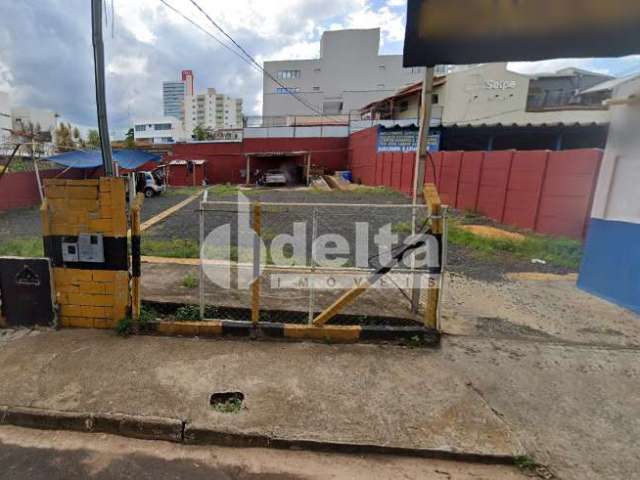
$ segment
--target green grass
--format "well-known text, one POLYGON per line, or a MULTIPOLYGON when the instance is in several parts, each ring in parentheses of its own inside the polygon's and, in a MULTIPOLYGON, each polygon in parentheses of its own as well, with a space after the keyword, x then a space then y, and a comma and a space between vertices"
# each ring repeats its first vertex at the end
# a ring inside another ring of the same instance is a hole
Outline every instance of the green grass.
POLYGON ((42 237, 36 236, 29 236, 27 237, 17 237, 10 240, 0 240, 0 256, 10 256, 33 257, 42 257, 44 254, 42 237))
POLYGON ((227 196, 234 195, 238 193, 239 189, 237 185, 225 184, 218 184, 208 188, 209 197, 214 196, 227 196))
POLYGON ((213 405, 213 408, 217 411, 221 413, 237 413, 241 411, 242 405, 242 401, 239 399, 231 399, 227 401, 219 403, 213 405))
POLYGON ((194 289, 198 287, 199 283, 199 279, 192 273, 188 273, 183 279, 182 282, 182 286, 189 289, 194 289))
POLYGON ((477 235, 463 229, 457 221, 449 221, 448 239, 451 244, 467 247, 483 255, 493 256, 507 253, 523 260, 541 259, 552 265, 577 270, 580 264, 582 252, 582 243, 576 240, 531 234, 525 236, 525 239, 520 241, 507 239, 488 238, 477 235))
POLYGON ((153 256, 173 258, 199 258, 199 250, 198 241, 187 239, 162 240, 147 238, 143 237, 141 249, 142 255, 149 256, 153 256))
POLYGON ((173 196, 182 195, 190 196, 199 193, 203 191, 203 187, 171 187, 166 190, 165 194, 169 196, 173 196))

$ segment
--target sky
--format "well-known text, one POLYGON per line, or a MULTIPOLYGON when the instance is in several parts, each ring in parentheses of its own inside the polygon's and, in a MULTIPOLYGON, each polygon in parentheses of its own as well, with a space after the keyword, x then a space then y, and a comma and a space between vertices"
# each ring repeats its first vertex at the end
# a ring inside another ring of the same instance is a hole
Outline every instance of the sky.
MULTIPOLYGON (((245 115, 261 115, 262 74, 247 64, 157 0, 105 0, 104 38, 106 55, 108 118, 114 136, 120 139, 134 118, 162 115, 162 81, 179 80, 181 69, 191 69, 194 73, 197 92, 210 86, 227 95, 244 98, 245 115)), ((0 90, 9 92, 12 105, 48 109, 59 113, 62 119, 80 127, 84 131, 97 125, 96 117, 91 28, 90 0, 0 0, 0 90)), ((198 4, 260 62, 267 60, 317 58, 322 31, 346 28, 381 28, 381 54, 402 54, 407 0, 198 0, 198 4)), ((553 60, 531 63, 515 62, 509 67, 523 73, 553 72, 568 65, 616 75, 640 72, 640 55, 618 59, 553 60)), ((221 36, 189 0, 164 0, 207 30, 221 36)))

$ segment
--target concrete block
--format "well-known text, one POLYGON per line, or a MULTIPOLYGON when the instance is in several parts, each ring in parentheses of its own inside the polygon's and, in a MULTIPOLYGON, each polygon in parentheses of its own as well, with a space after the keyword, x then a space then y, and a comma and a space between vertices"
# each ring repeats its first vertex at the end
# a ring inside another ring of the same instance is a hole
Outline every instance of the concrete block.
POLYGON ((114 304, 114 299, 112 295, 101 295, 81 293, 68 293, 68 299, 69 303, 76 305, 90 306, 103 307, 112 307, 114 304))
POLYGON ((1 424, 40 429, 63 430, 86 431, 91 431, 93 424, 90 414, 58 411, 24 407, 2 407, 0 418, 1 424))

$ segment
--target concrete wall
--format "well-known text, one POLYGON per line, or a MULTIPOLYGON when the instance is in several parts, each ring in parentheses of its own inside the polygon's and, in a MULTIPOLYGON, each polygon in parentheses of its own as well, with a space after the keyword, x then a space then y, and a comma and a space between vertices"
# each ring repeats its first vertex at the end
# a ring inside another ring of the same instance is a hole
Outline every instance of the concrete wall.
MULTIPOLYGON (((640 250, 638 242, 640 238, 640 139, 637 134, 640 129, 640 108, 625 106, 613 106, 611 127, 602 167, 598 181, 592 213, 591 226, 588 235, 578 285, 583 289, 640 313, 640 250)), ((640 78, 618 86, 613 98, 625 99, 632 95, 640 95, 640 78)))
POLYGON ((149 140, 153 143, 163 144, 164 143, 171 143, 185 140, 185 135, 181 123, 176 117, 166 117, 161 116, 157 117, 134 119, 134 136, 136 141, 141 140, 149 140), (171 124, 171 129, 156 130, 154 126, 159 124, 171 124), (174 142, 169 142, 162 140, 166 138, 172 138, 174 142), (145 128, 142 131, 138 129, 139 125, 145 128))
MULTIPOLYGON (((581 239, 586 234, 595 183, 602 155, 602 151, 595 149, 556 151, 517 151, 513 150, 492 152, 476 151, 439 152, 432 155, 433 163, 428 162, 426 166, 427 181, 436 183, 443 202, 449 206, 478 212, 497 221, 542 233, 581 239)), ((377 129, 373 128, 353 134, 350 141, 349 166, 355 180, 366 185, 391 187, 408 195, 412 193, 415 154, 411 152, 377 152, 377 129)))
MULTIPOLYGON (((276 78, 280 70, 300 70, 300 78, 295 79, 279 80, 288 87, 300 90, 298 94, 322 112, 323 101, 343 101, 343 113, 358 109, 371 102, 390 95, 400 88, 422 79, 422 69, 403 69, 401 55, 379 55, 380 29, 368 30, 345 30, 324 32, 321 41, 321 55, 319 59, 264 62, 265 70, 276 78)), ((265 75, 263 81, 263 116, 290 115, 308 115, 314 113, 287 94, 278 94, 275 90, 281 86, 265 75)))
POLYGON ((243 184, 245 180, 241 173, 246 168, 246 153, 293 152, 311 151, 311 164, 322 165, 329 172, 346 169, 347 163, 349 138, 315 138, 245 138, 242 143, 204 143, 178 144, 174 145, 172 159, 207 159, 206 178, 210 184, 225 183, 243 184))

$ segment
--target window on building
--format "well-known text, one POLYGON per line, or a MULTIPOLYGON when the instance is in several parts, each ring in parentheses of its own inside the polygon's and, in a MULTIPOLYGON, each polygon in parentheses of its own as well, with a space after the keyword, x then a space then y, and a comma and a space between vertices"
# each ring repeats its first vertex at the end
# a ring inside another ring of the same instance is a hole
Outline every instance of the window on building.
POLYGON ((384 65, 379 65, 378 68, 380 71, 384 71, 386 70, 386 66, 384 65))
POLYGON ((277 88, 276 89, 276 93, 279 94, 283 94, 296 93, 300 92, 300 88, 298 87, 291 87, 287 88, 279 87, 277 88))
POLYGON ((315 72, 316 74, 321 72, 321 68, 315 68, 314 70, 314 74, 315 72))
POLYGON ((280 70, 282 71, 278 71, 277 76, 278 78, 283 80, 298 79, 301 77, 301 71, 299 70, 280 70))
POLYGON ((320 91, 320 87, 318 86, 314 86, 312 87, 313 91, 320 91))
POLYGON ((438 104, 439 102, 439 94, 432 94, 432 103, 434 104, 438 104))
POLYGON ((342 113, 343 106, 343 102, 339 101, 326 101, 328 102, 323 102, 323 106, 322 110, 324 114, 338 114, 342 113))
POLYGON ((169 123, 163 123, 161 124, 154 124, 153 128, 155 129, 153 130, 170 130, 171 128, 171 124, 169 123))
POLYGON ((385 87, 385 85, 383 84, 377 84, 377 88, 380 89, 384 89, 385 87))
POLYGON ((405 101, 400 102, 399 106, 399 110, 400 112, 404 112, 408 110, 409 108, 409 102, 405 100, 405 101))
POLYGON ((142 132, 146 130, 146 129, 145 125, 135 125, 135 131, 137 131, 142 132))

